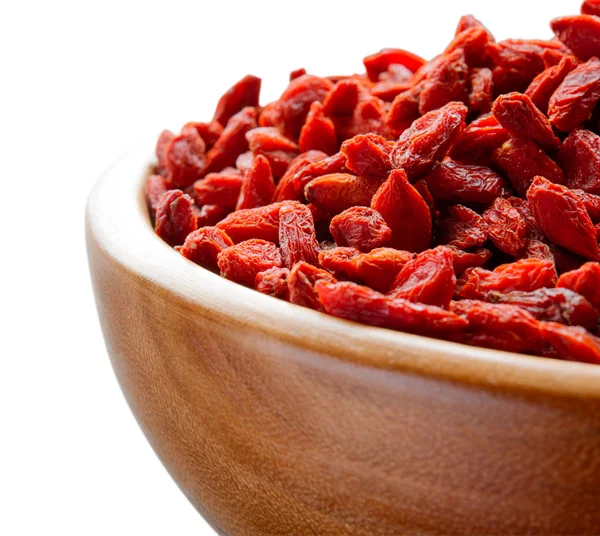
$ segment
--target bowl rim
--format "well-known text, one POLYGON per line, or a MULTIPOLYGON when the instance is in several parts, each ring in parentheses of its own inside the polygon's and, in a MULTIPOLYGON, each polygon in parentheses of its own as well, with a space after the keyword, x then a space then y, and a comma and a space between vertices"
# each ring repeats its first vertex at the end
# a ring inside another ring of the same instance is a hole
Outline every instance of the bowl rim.
POLYGON ((557 394, 573 397, 591 397, 600 399, 600 365, 557 360, 471 346, 355 323, 276 299, 229 281, 191 262, 175 251, 156 235, 151 225, 144 194, 144 181, 151 172, 154 159, 152 142, 142 142, 129 150, 101 175, 89 197, 86 209, 86 239, 89 247, 92 242, 116 262, 143 279, 176 296, 202 315, 210 315, 230 324, 233 329, 249 328, 289 344, 357 366, 416 374, 491 389, 557 394))

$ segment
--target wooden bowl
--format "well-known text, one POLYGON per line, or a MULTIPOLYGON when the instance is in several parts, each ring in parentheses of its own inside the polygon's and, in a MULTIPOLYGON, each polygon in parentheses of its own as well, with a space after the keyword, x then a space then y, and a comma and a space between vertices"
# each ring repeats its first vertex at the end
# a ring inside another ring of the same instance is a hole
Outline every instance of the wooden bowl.
POLYGON ((480 349, 347 322, 271 298, 228 281, 189 262, 154 235, 145 206, 142 184, 153 156, 145 146, 125 156, 106 173, 92 193, 87 210, 87 248, 97 306, 109 354, 125 396, 155 451, 192 503, 221 535, 304 535, 493 534, 600 534, 600 367, 480 349))

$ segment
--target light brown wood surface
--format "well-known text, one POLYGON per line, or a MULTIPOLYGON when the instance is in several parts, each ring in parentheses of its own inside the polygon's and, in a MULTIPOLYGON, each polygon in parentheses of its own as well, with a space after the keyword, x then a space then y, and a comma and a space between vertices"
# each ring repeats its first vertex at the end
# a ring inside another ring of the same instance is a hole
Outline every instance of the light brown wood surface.
POLYGON ((354 324, 283 302, 231 283, 187 261, 152 233, 143 198, 142 181, 152 157, 146 146, 129 153, 104 175, 90 197, 86 217, 88 254, 97 307, 109 355, 126 398, 152 446, 188 498, 220 534, 240 536, 285 535, 401 535, 600 534, 600 367, 485 350, 354 324))

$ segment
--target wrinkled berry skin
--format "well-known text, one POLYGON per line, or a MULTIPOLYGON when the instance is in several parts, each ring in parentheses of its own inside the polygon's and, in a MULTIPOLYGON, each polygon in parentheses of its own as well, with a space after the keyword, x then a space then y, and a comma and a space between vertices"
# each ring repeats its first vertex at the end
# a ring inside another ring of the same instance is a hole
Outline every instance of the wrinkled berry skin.
POLYGON ((163 194, 160 200, 156 211, 155 228, 156 233, 166 242, 172 246, 182 245, 189 233, 196 230, 196 220, 192 210, 193 202, 191 198, 180 190, 169 190, 163 194))

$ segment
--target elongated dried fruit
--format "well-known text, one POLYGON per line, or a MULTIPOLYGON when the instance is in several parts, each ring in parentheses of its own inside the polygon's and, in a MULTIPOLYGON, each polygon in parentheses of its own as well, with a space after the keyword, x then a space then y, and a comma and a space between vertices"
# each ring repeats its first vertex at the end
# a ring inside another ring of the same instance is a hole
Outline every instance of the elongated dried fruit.
POLYGON ((356 206, 368 206, 377 190, 378 183, 364 178, 345 173, 335 173, 318 177, 307 184, 304 191, 306 199, 309 203, 312 203, 331 214, 338 214, 349 208, 356 206))
POLYGON ((169 244, 174 246, 183 244, 187 235, 196 229, 196 221, 192 209, 193 202, 189 195, 185 194, 180 190, 169 190, 163 194, 160 200, 156 211, 155 230, 158 235, 169 244))
POLYGON ((409 183, 405 172, 401 169, 396 169, 390 173, 388 178, 377 191, 371 201, 371 208, 381 214, 392 232, 392 237, 388 245, 397 249, 415 252, 419 252, 427 249, 431 241, 432 231, 432 220, 429 208, 417 190, 409 183))
POLYGON ((219 205, 226 209, 231 210, 235 209, 243 182, 242 176, 235 168, 227 168, 219 173, 210 173, 203 179, 196 181, 193 188, 194 198, 198 205, 219 205))
POLYGON ((516 262, 499 266, 492 271, 481 268, 468 269, 458 281, 457 295, 463 298, 474 299, 483 299, 488 292, 494 291, 503 292, 519 291, 530 292, 545 287, 554 287, 557 278, 554 264, 550 261, 531 258, 516 261, 516 262))
POLYGON ((488 236, 497 248, 510 255, 516 256, 520 251, 524 249, 527 229, 526 224, 518 211, 505 199, 501 198, 497 198, 491 207, 485 211, 483 215, 486 225, 485 229, 488 236))
POLYGON ((275 191, 275 185, 270 164, 266 157, 259 155, 253 160, 252 166, 246 172, 241 183, 241 187, 237 201, 236 210, 249 209, 271 204, 270 203, 275 191))
POLYGON ((600 311, 600 264, 595 262, 587 262, 579 268, 562 274, 557 283, 557 287, 566 288, 571 290, 585 297, 594 307, 600 311))
POLYGON ((439 109, 428 113, 415 121, 407 130, 403 132, 391 154, 392 165, 396 168, 402 168, 406 174, 411 180, 428 171, 439 160, 443 158, 454 140, 464 127, 467 108, 463 103, 452 102, 439 109))
POLYGON ((434 199, 455 203, 464 203, 489 204, 499 197, 505 196, 509 193, 507 181, 491 169, 487 167, 468 164, 462 164, 449 160, 447 160, 436 165, 424 178, 427 187, 434 199))
POLYGON ((237 243, 252 239, 261 239, 277 243, 279 239, 279 213, 281 207, 294 202, 286 201, 252 209, 246 209, 233 212, 219 222, 216 226, 226 232, 233 242, 237 243))
MULTIPOLYGON (((572 189, 579 189, 594 194, 600 194, 600 136, 588 130, 582 129, 577 129, 572 131, 563 143, 559 151, 559 158, 566 172, 567 178, 567 186, 572 189)), ((551 179, 543 174, 539 174, 546 178, 551 179)))
POLYGON ((334 217, 331 221, 329 229, 337 245, 353 247, 363 252, 367 252, 385 245, 391 238, 392 232, 381 215, 376 211, 367 207, 352 207, 334 217))
POLYGON ((556 149, 560 145, 560 141, 554 134, 549 121, 544 115, 532 102, 528 96, 517 92, 511 93, 499 96, 494 103, 492 110, 494 115, 500 124, 510 133, 515 137, 520 137, 534 141, 541 147, 548 150, 556 149))
POLYGON ((422 303, 447 308, 454 294, 456 283, 456 279, 453 265, 454 259, 452 251, 442 246, 419 254, 412 260, 405 264, 395 280, 388 295, 397 298, 403 298, 413 302, 422 303))
POLYGON ((521 138, 513 138, 506 142, 494 152, 492 158, 495 164, 507 175, 518 194, 524 197, 535 176, 543 176, 551 182, 561 184, 565 183, 565 177, 562 170, 535 142, 521 138))
POLYGON ((300 151, 305 152, 312 150, 318 150, 330 155, 335 154, 339 148, 335 127, 332 121, 324 115, 323 106, 319 101, 314 101, 311 106, 305 122, 300 133, 299 140, 300 151))
POLYGON ((234 244, 224 231, 215 227, 204 227, 188 234, 180 250, 179 250, 182 255, 193 262, 208 269, 217 269, 217 258, 220 252, 234 244))
POLYGON ((596 17, 588 15, 575 15, 554 19, 551 23, 552 29, 560 41, 561 41, 580 59, 584 61, 596 56, 600 56, 600 19, 596 17))
POLYGON ((341 318, 371 325, 431 336, 441 336, 446 333, 451 333, 465 328, 468 322, 457 315, 438 307, 414 303, 401 298, 395 298, 381 294, 367 287, 361 286, 351 282, 341 282, 337 283, 319 282, 315 287, 324 310, 328 313, 341 318))
POLYGON ((287 279, 289 294, 289 299, 291 303, 313 309, 321 312, 323 309, 320 299, 315 289, 315 285, 320 281, 331 283, 336 281, 334 276, 327 271, 316 267, 305 262, 298 262, 293 267, 287 279))
POLYGON ((582 202, 565 186, 554 184, 541 177, 536 177, 527 193, 527 199, 536 220, 546 236, 554 243, 572 252, 591 260, 600 260, 600 253, 595 228, 582 202))
POLYGON ((202 176, 206 169, 206 146, 203 140, 196 131, 187 130, 178 136, 173 137, 166 145, 164 149, 164 166, 167 173, 167 182, 171 188, 185 188, 189 186, 202 176))
POLYGON ((289 277, 290 273, 289 269, 274 267, 256 274, 254 288, 259 292, 287 301, 289 300, 289 291, 287 281, 289 277))
POLYGON ((543 341, 549 346, 545 351, 546 356, 560 359, 584 362, 594 364, 600 364, 600 339, 594 336, 584 329, 580 327, 566 326, 556 323, 547 322, 541 324, 541 333, 543 341))
POLYGON ((279 251, 275 244, 264 240, 256 239, 251 239, 229 247, 221 251, 218 255, 218 265, 222 276, 226 278, 246 286, 253 287, 257 274, 274 267, 282 267, 282 259, 279 251))
POLYGON ((230 88, 220 99, 212 119, 224 126, 228 123, 229 119, 244 108, 248 106, 253 107, 257 107, 259 103, 259 98, 261 86, 261 79, 252 75, 247 75, 230 88))
POLYGON ((548 115, 552 125, 563 132, 567 132, 583 123, 588 117, 600 99, 600 59, 592 58, 587 62, 578 66, 568 74, 549 100, 548 115))
POLYGON ((463 343, 508 351, 525 353, 539 351, 541 340, 539 327, 540 323, 527 311, 514 305, 485 303, 477 300, 464 300, 451 303, 450 311, 465 319, 468 323, 468 328, 451 335, 454 340, 463 343))
POLYGON ((564 288, 542 288, 532 292, 521 292, 517 291, 508 293, 490 292, 486 297, 486 301, 493 303, 501 303, 515 305, 529 312, 538 320, 556 322, 568 325, 578 325, 590 330, 595 330, 598 322, 598 312, 592 306, 589 301, 579 294, 564 288))
POLYGON ((299 204, 288 204, 281 207, 279 211, 279 241, 284 265, 289 268, 298 262, 302 261, 312 264, 318 264, 318 257, 319 253, 314 224, 312 215, 310 210, 307 206, 299 204))

